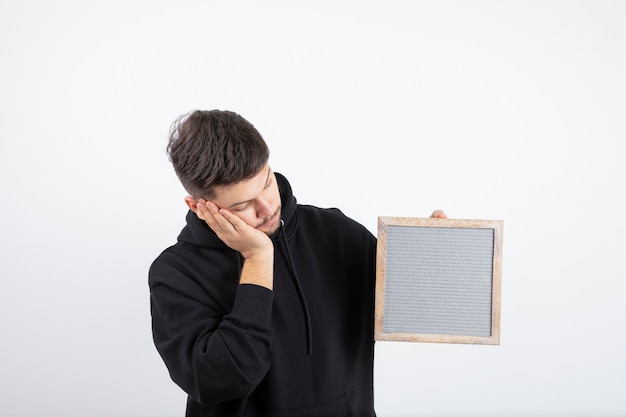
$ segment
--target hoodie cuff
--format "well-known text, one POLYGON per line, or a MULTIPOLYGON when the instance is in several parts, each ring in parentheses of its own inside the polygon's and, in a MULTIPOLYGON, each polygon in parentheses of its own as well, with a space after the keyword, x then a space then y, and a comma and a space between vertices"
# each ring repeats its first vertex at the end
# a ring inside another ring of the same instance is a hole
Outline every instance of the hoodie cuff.
POLYGON ((248 322, 266 327, 270 326, 274 292, 262 286, 251 284, 240 284, 234 302, 232 311, 232 315, 248 322))

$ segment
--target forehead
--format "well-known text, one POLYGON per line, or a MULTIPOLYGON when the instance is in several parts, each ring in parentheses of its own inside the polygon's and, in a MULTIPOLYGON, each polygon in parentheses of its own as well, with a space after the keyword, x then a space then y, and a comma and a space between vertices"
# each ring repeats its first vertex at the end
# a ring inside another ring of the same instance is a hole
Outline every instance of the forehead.
POLYGON ((262 193, 271 174, 271 170, 268 163, 253 177, 248 179, 245 179, 235 184, 224 186, 214 186, 214 198, 211 200, 220 207, 228 207, 240 203, 252 200, 262 193))

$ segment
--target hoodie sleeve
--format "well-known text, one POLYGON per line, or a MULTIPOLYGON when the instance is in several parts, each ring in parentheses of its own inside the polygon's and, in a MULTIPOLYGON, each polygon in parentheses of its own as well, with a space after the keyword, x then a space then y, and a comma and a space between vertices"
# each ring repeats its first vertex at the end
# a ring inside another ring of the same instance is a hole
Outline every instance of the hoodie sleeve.
POLYGON ((271 318, 273 292, 263 287, 249 284, 235 285, 236 291, 230 311, 223 311, 225 301, 213 294, 215 300, 192 278, 170 263, 157 260, 150 269, 150 301, 154 342, 168 369, 173 380, 193 399, 203 405, 217 404, 229 400, 245 398, 252 392, 270 369, 270 354, 272 337, 271 318))

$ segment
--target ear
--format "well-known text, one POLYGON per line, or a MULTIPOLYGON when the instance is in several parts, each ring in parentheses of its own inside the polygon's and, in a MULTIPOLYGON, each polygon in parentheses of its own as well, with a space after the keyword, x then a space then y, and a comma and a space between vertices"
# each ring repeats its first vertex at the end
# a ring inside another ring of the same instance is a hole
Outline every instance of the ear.
POLYGON ((192 211, 197 214, 197 202, 193 197, 189 196, 186 196, 184 200, 186 204, 189 208, 192 211))

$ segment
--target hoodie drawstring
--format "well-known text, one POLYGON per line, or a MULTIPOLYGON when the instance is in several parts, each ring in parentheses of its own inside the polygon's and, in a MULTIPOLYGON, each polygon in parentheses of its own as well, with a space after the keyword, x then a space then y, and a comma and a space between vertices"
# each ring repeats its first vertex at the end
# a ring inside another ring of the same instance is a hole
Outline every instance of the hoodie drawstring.
POLYGON ((312 353, 312 336, 311 323, 309 311, 301 284, 296 270, 294 264, 287 240, 284 224, 284 222, 281 218, 281 230, 284 242, 284 246, 289 268, 300 299, 305 317, 307 345, 307 353, 310 357, 312 353))

